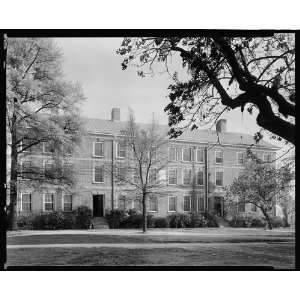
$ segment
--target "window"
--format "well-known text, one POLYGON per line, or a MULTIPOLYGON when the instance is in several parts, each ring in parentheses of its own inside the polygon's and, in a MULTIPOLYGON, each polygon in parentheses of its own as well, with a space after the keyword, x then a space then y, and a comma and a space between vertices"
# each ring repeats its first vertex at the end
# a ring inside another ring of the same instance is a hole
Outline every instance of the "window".
POLYGON ((104 154, 103 147, 104 149, 103 143, 104 142, 93 142, 93 155, 96 157, 102 157, 104 156, 103 152, 104 154))
POLYGON ((175 196, 171 196, 169 197, 168 210, 170 212, 174 212, 176 211, 176 207, 177 197, 175 196))
POLYGON ((94 183, 99 183, 104 182, 103 169, 103 167, 101 166, 94 166, 94 183))
POLYGON ((141 210, 141 204, 139 200, 140 199, 134 199, 133 206, 135 210, 141 210))
POLYGON ((239 201, 238 206, 238 212, 245 212, 245 202, 241 201, 239 201))
POLYGON ((122 181, 126 180, 126 168, 124 167, 119 167, 117 168, 117 172, 116 176, 117 180, 122 181))
POLYGON ((203 197, 199 195, 197 196, 198 210, 199 212, 203 212, 205 210, 204 197, 203 197))
POLYGON ((70 194, 66 194, 64 195, 63 196, 63 209, 64 211, 68 211, 68 212, 72 211, 72 195, 70 194))
POLYGON ((66 145, 62 145, 62 151, 65 155, 70 156, 72 155, 73 149, 73 145, 71 144, 64 144, 66 145))
POLYGON ((63 164, 63 168, 62 172, 63 170, 63 175, 70 174, 73 170, 73 164, 71 163, 65 163, 63 164))
POLYGON ((223 186, 223 171, 221 170, 216 170, 216 186, 223 186))
POLYGON ((191 183, 192 175, 192 171, 189 169, 184 169, 183 172, 183 184, 186 185, 190 185, 191 183))
POLYGON ((118 200, 118 208, 121 210, 125 210, 126 208, 126 199, 125 195, 119 195, 118 200))
POLYGON ((243 165, 244 163, 244 153, 242 152, 237 152, 237 164, 239 165, 243 165))
POLYGON ((157 212, 158 210, 158 204, 157 197, 155 196, 150 196, 150 206, 149 211, 152 212, 157 212))
POLYGON ((168 180, 169 184, 173 185, 172 184, 176 185, 177 183, 177 169, 169 169, 168 172, 168 180))
POLYGON ((251 204, 251 210, 252 212, 256 212, 257 210, 257 206, 252 203, 251 204))
POLYGON ((27 193, 29 194, 21 194, 21 211, 31 211, 31 194, 27 193))
POLYGON ((21 175, 24 180, 24 178, 28 178, 30 177, 28 172, 30 171, 31 167, 31 161, 22 161, 21 164, 21 175))
POLYGON ((133 178, 134 185, 135 184, 140 184, 141 182, 139 172, 136 168, 134 171, 133 178))
POLYGON ((48 194, 44 194, 44 211, 52 211, 54 208, 54 195, 51 193, 46 193, 48 194))
POLYGON ((263 161, 266 162, 271 162, 271 154, 269 153, 263 153, 263 161))
POLYGON ((49 161, 44 161, 44 169, 45 175, 51 175, 52 171, 53 173, 54 166, 53 162, 49 161))
POLYGON ((196 159, 198 163, 203 163, 204 161, 204 150, 202 149, 197 149, 196 152, 196 159))
POLYGON ((169 147, 169 160, 172 161, 176 161, 176 156, 177 152, 175 147, 169 147))
POLYGON ((43 153, 51 153, 53 152, 53 148, 51 143, 49 142, 43 142, 43 153))
POLYGON ((182 160, 185 162, 191 162, 192 160, 192 148, 183 148, 182 160))
POLYGON ((157 170, 155 169, 150 169, 149 172, 149 179, 150 183, 151 183, 153 184, 157 182, 157 170))
POLYGON ((22 152, 27 153, 31 152, 31 147, 25 148, 31 144, 29 140, 27 139, 23 139, 21 143, 22 152))
POLYGON ((215 160, 216 164, 222 164, 223 162, 223 151, 221 150, 216 150, 215 153, 215 160))
POLYGON ((191 196, 184 196, 184 211, 186 212, 191 211, 191 196))
POLYGON ((157 157, 157 147, 153 146, 152 145, 150 151, 149 155, 149 159, 153 160, 151 161, 156 161, 157 157))
POLYGON ((126 147, 125 142, 120 141, 116 143, 117 153, 117 157, 120 158, 125 158, 126 154, 126 147))
POLYGON ((196 184, 202 186, 204 183, 204 172, 202 170, 198 170, 197 173, 196 180, 196 184))

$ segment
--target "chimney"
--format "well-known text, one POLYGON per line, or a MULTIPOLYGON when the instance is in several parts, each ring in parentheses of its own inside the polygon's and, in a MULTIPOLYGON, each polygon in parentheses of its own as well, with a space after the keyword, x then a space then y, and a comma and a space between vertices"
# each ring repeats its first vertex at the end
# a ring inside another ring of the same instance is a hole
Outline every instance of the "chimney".
POLYGON ((221 119, 217 121, 216 126, 216 130, 220 133, 225 133, 226 131, 226 126, 227 120, 225 119, 221 119))
POLYGON ((111 121, 120 121, 120 108, 112 108, 111 115, 111 121))

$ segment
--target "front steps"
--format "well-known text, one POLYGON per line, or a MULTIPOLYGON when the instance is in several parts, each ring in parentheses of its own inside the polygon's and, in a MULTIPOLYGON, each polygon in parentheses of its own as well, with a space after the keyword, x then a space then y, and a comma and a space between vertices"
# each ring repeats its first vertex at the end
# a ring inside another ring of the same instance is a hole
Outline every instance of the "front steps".
POLYGON ((92 220, 92 224, 91 229, 109 229, 109 227, 107 221, 104 217, 94 217, 92 220))
POLYGON ((220 228, 229 227, 230 227, 229 222, 224 219, 224 218, 217 216, 215 216, 220 228))

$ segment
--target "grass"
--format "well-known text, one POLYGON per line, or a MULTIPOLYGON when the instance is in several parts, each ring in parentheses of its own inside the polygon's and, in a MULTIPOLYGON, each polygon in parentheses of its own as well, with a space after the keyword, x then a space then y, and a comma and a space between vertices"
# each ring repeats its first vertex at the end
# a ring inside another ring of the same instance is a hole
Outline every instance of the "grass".
POLYGON ((155 248, 149 249, 131 249, 109 248, 63 248, 7 249, 8 266, 92 266, 148 266, 152 265, 169 266, 271 266, 275 268, 280 268, 291 269, 295 268, 295 252, 294 245, 290 244, 267 244, 263 243, 259 244, 231 244, 212 243, 208 244, 201 244, 195 249, 170 248, 164 249, 155 248))

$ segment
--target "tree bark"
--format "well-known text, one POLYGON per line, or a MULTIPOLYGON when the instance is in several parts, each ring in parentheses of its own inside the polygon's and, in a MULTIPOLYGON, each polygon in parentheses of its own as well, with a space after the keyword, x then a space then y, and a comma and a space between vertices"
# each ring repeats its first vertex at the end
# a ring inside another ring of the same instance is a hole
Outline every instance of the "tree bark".
POLYGON ((143 233, 146 233, 147 231, 147 217, 146 202, 146 194, 143 193, 142 203, 143 217, 143 233))
POLYGON ((267 223, 267 228, 271 230, 273 229, 273 228, 270 217, 269 216, 266 210, 265 210, 261 208, 261 210, 266 219, 267 223))

